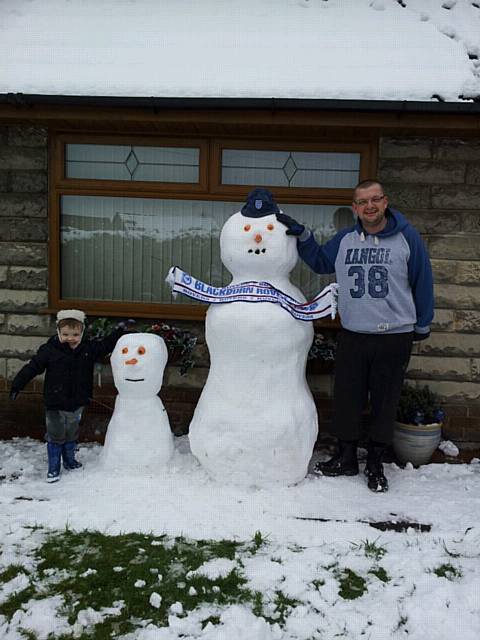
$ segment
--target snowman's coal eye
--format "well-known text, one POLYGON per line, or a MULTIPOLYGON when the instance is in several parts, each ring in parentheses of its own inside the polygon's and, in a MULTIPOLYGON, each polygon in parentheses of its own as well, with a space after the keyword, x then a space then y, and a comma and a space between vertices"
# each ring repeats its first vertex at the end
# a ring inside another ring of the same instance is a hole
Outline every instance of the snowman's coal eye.
POLYGON ((138 354, 142 355, 145 354, 146 350, 145 347, 141 346, 137 349, 138 354))
POLYGON ((271 223, 267 225, 267 229, 270 231, 272 231, 274 229, 274 225, 271 223))
POLYGON ((251 229, 251 225, 250 224, 246 224, 244 227, 244 231, 248 232, 251 229))
POLYGON ((122 350, 122 354, 127 354, 128 352, 128 347, 123 347, 122 350))

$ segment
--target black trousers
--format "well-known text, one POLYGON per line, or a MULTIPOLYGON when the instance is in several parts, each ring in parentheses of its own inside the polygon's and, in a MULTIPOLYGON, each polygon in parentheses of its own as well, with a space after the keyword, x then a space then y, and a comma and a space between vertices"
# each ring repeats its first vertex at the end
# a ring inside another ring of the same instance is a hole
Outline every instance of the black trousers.
POLYGON ((357 333, 342 329, 339 334, 336 354, 335 369, 332 433, 341 440, 358 440, 362 435, 362 413, 369 406, 370 416, 368 431, 368 438, 373 441, 387 445, 392 442, 395 417, 405 373, 409 362, 413 339, 413 332, 390 334, 367 334, 357 333))

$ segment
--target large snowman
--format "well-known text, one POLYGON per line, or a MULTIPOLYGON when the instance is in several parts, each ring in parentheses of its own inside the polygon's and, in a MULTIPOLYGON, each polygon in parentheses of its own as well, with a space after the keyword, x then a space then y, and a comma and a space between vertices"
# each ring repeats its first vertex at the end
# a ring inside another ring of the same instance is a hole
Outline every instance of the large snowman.
POLYGON ((111 356, 111 364, 115 385, 118 391, 113 414, 109 423, 101 460, 103 467, 111 470, 148 471, 157 471, 167 464, 173 452, 173 439, 166 410, 157 394, 161 388, 164 370, 167 362, 168 353, 163 339, 155 334, 143 333, 131 333, 120 337, 111 356))
MULTIPOLYGON (((287 485, 296 483, 305 477, 318 430, 318 422, 316 408, 305 378, 306 359, 313 339, 312 323, 295 319, 278 304, 267 302, 236 302, 210 305, 206 318, 206 338, 211 360, 209 375, 195 411, 190 427, 191 451, 214 478, 242 485, 265 486, 275 484, 287 485)), ((305 301, 301 291, 290 282, 289 275, 297 261, 296 238, 286 235, 286 227, 278 222, 275 214, 279 210, 269 191, 258 189, 250 194, 245 206, 226 221, 220 236, 221 260, 233 277, 231 284, 252 281, 265 281, 301 302, 305 301)))

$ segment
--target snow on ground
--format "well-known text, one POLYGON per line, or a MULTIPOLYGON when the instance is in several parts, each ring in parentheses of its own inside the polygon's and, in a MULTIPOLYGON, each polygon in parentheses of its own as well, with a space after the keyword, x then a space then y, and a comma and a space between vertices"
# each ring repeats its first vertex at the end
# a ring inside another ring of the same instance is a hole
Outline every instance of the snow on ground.
MULTIPOLYGON (((294 487, 266 489, 241 489, 212 481, 189 452, 188 437, 177 438, 176 449, 170 468, 155 475, 128 476, 103 472, 97 464, 101 447, 95 444, 81 445, 79 456, 85 468, 63 475, 59 483, 46 484, 46 445, 26 438, 1 442, 0 455, 1 552, 0 569, 10 564, 31 562, 26 554, 35 544, 35 534, 23 527, 35 524, 54 529, 95 529, 108 534, 137 531, 194 538, 251 540, 258 530, 267 536, 272 558, 253 556, 243 568, 252 586, 260 590, 272 588, 280 578, 284 589, 307 604, 297 607, 284 628, 274 628, 242 606, 228 606, 221 617, 221 628, 208 625, 201 631, 188 631, 186 619, 167 629, 137 632, 136 640, 191 638, 247 640, 302 640, 339 637, 378 640, 393 637, 407 637, 411 640, 478 639, 480 632, 480 460, 467 464, 440 464, 402 469, 393 464, 385 465, 391 488, 387 495, 368 492, 363 476, 348 478, 322 478, 311 475, 294 487), (306 592, 320 567, 335 561, 356 571, 366 570, 366 557, 357 551, 365 541, 373 541, 387 549, 381 563, 393 580, 370 587, 368 592, 356 600, 342 600, 333 581, 322 586, 322 596, 306 592), (431 525, 431 532, 420 533, 412 527, 403 532, 383 531, 370 527, 368 521, 413 521, 431 525), (452 579, 436 576, 432 570, 444 564, 454 565, 461 575, 452 579), (284 560, 281 566, 270 560, 276 556, 284 560), (321 627, 325 635, 313 635, 321 627)), ((50 601, 50 613, 32 604, 22 620, 30 620, 30 628, 43 629, 56 604, 50 601)), ((218 559, 201 568, 206 574, 226 572, 228 561, 218 559)), ((22 637, 11 627, 7 637, 13 640, 22 637)))
POLYGON ((462 95, 470 98, 480 94, 480 3, 467 0, 254 0, 93 0, 0 0, 0 93, 15 92, 46 94, 125 96, 339 99, 431 101, 436 94, 446 101, 459 101, 462 95))

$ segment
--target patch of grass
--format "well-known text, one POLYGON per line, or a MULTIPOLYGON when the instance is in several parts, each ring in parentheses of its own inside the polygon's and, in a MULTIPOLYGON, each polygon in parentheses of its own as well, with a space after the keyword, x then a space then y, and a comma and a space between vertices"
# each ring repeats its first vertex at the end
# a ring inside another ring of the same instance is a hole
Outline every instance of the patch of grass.
POLYGON ((268 537, 263 535, 261 532, 257 530, 254 535, 252 540, 252 544, 250 546, 250 551, 253 555, 254 554, 262 547, 267 544, 268 537))
POLYGON ((448 563, 445 563, 433 569, 433 573, 439 577, 442 577, 452 581, 457 578, 463 577, 461 570, 448 563))
POLYGON ((294 553, 300 553, 304 551, 305 549, 305 547, 297 544, 293 544, 288 547, 288 549, 294 553))
POLYGON ((385 583, 388 583, 391 579, 388 575, 384 568, 380 566, 376 566, 371 568, 368 573, 373 575, 379 579, 381 581, 385 583))
MULTIPOLYGON (((214 611, 202 621, 202 626, 219 625, 221 608, 234 604, 245 604, 256 615, 283 626, 292 610, 301 603, 279 590, 268 594, 250 590, 242 570, 242 558, 268 544, 265 537, 258 531, 251 542, 241 543, 228 540, 213 541, 205 540, 196 541, 180 537, 174 538, 133 533, 111 536, 95 531, 74 532, 67 528, 63 531, 46 534, 43 542, 31 553, 36 566, 29 577, 30 585, 22 591, 12 595, 1 605, 0 612, 10 621, 15 612, 31 599, 40 600, 60 595, 64 603, 58 613, 66 618, 71 625, 80 622, 79 612, 90 609, 103 615, 102 621, 75 629, 75 640, 105 640, 131 633, 148 622, 160 627, 168 626, 168 618, 173 612, 180 618, 199 607, 213 606, 214 611), (204 563, 217 558, 223 558, 233 561, 232 569, 226 576, 211 578, 195 571, 204 563)), ((2 573, 5 581, 25 571, 21 566, 12 565, 2 573)), ((60 636, 56 640, 71 640, 73 630, 60 636)))
POLYGON ((395 629, 394 628, 394 633, 401 630, 403 626, 404 627, 405 627, 404 631, 408 634, 408 629, 406 629, 406 627, 408 620, 408 616, 400 614, 399 620, 395 629))
POLYGON ((325 585, 325 580, 323 579, 314 579, 311 584, 317 591, 323 586, 325 585))
POLYGON ((263 596, 261 592, 257 591, 256 590, 253 594, 252 605, 252 612, 258 617, 262 616, 263 612, 263 596))
POLYGON ((35 588, 30 584, 29 586, 22 590, 11 594, 4 602, 0 604, 0 614, 4 615, 9 621, 16 611, 21 608, 23 604, 27 603, 31 598, 35 596, 35 588))
POLYGON ((292 609, 302 604, 300 601, 288 597, 281 590, 276 590, 273 605, 275 609, 275 614, 271 621, 267 617, 266 620, 272 623, 276 622, 282 626, 284 625, 289 614, 291 613, 292 609))
POLYGON ((253 609, 254 614, 262 617, 270 624, 278 624, 283 627, 288 617, 294 608, 303 603, 288 596, 280 590, 275 590, 273 598, 266 597, 260 592, 255 592, 255 605, 253 609))
POLYGON ((9 582, 11 580, 21 573, 28 575, 28 573, 22 565, 12 564, 14 565, 10 565, 0 573, 0 582, 3 583, 9 582))
POLYGON ((96 611, 110 607, 116 601, 125 602, 120 611, 95 626, 95 636, 101 639, 134 631, 134 621, 147 618, 157 626, 167 625, 171 605, 181 602, 184 611, 194 610, 200 602, 221 605, 250 601, 250 591, 244 587, 246 580, 235 567, 227 576, 212 579, 194 572, 205 562, 214 558, 225 558, 233 560, 240 544, 232 541, 189 541, 182 537, 170 539, 165 536, 158 537, 135 533, 113 536, 108 536, 98 532, 86 531, 78 533, 67 530, 62 534, 52 534, 37 551, 38 575, 46 584, 46 595, 61 594, 65 602, 65 614, 72 625, 77 619, 79 611, 90 607, 96 611), (160 593, 162 600, 157 608, 149 604, 152 593, 160 593))
POLYGON ((38 640, 38 636, 33 632, 29 630, 21 628, 19 631, 22 637, 26 640, 38 640))
POLYGON ((352 548, 356 549, 363 550, 367 558, 371 558, 377 562, 384 556, 387 552, 386 548, 377 544, 378 537, 375 541, 370 541, 367 539, 360 543, 356 543, 352 544, 352 548))
POLYGON ((340 585, 339 594, 343 599, 352 600, 361 597, 367 590, 366 580, 361 576, 357 574, 352 570, 348 568, 344 568, 337 577, 340 585))
POLYGON ((215 626, 219 625, 220 623, 220 617, 218 616, 209 616, 209 617, 203 620, 202 621, 202 629, 203 629, 210 623, 215 626))

